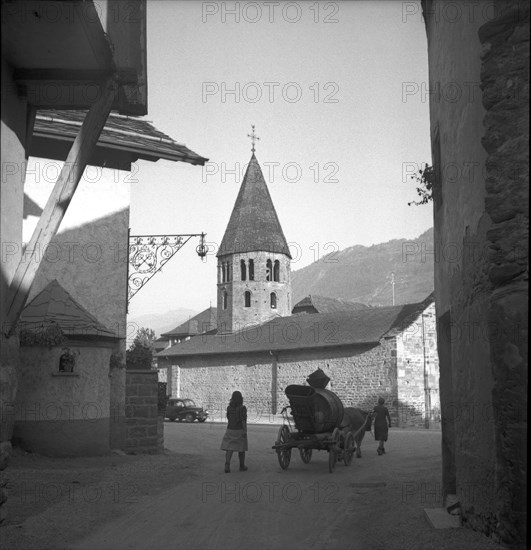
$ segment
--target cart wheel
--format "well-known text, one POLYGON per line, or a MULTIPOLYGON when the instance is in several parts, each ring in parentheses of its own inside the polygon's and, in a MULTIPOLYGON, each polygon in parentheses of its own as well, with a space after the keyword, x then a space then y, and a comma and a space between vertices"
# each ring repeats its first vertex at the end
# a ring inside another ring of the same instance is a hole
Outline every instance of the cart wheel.
MULTIPOLYGON (((289 465, 291 457, 291 448, 287 448, 283 448, 277 449, 277 454, 278 460, 280 465, 283 470, 287 469, 289 465)), ((279 430, 278 434, 278 438, 275 445, 283 445, 285 446, 289 438, 289 431, 288 427, 284 425, 279 430)))
POLYGON ((330 444, 329 451, 329 472, 333 474, 338 459, 338 455, 340 450, 340 431, 338 428, 334 428, 331 439, 334 441, 330 444))
POLYGON ((310 448, 303 448, 299 449, 301 460, 306 464, 310 463, 312 456, 312 449, 310 448))
POLYGON ((355 450, 355 443, 354 438, 352 432, 349 432, 346 437, 344 441, 343 459, 345 466, 349 466, 351 464, 352 460, 355 450))

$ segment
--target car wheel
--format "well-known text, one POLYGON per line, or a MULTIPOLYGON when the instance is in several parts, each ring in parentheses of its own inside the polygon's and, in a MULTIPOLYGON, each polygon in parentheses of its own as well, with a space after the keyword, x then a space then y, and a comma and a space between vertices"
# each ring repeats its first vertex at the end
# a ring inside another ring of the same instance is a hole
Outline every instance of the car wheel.
POLYGON ((185 421, 188 422, 193 422, 195 419, 194 415, 191 413, 187 413, 185 417, 185 421))
POLYGON ((172 422, 174 422, 176 418, 177 417, 169 417, 169 420, 172 422))

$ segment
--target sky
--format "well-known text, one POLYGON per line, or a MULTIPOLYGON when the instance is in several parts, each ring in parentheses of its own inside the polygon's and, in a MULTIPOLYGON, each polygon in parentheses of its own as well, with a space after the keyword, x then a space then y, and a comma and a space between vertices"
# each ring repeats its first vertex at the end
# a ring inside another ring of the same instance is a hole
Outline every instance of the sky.
MULTIPOLYGON (((428 99, 415 91, 428 81, 426 33, 417 2, 388 1, 308 2, 216 2, 147 0, 148 119, 155 127, 209 160, 205 168, 162 160, 155 163, 139 161, 132 174, 113 175, 115 183, 110 205, 116 210, 126 205, 130 190, 130 234, 169 234, 206 233, 211 253, 201 262, 195 251, 199 239, 190 240, 131 301, 129 312, 132 317, 183 308, 199 311, 216 304, 216 248, 223 236, 251 153, 251 124, 256 125, 256 153, 293 257, 292 272, 322 258, 324 254, 359 244, 367 246, 397 238, 414 238, 432 226, 432 208, 407 206, 416 196, 414 184, 405 174, 431 160, 428 99)), ((72 206, 71 220, 79 223, 88 202, 72 206)), ((95 184, 88 193, 98 202, 95 184)), ((31 197, 43 207, 44 203, 36 193, 31 197)))

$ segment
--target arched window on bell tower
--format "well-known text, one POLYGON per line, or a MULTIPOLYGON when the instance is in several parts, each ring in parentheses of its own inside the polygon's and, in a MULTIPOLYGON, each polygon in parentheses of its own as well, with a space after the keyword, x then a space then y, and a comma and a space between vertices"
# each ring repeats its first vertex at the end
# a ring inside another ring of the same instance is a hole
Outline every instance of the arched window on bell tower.
POLYGON ((276 293, 271 293, 270 296, 270 305, 271 309, 276 309, 277 307, 277 297, 276 293))
POLYGON ((242 259, 240 262, 241 276, 241 280, 244 281, 246 280, 246 264, 245 260, 242 259))
POLYGON ((246 308, 252 307, 251 306, 251 292, 249 291, 245 291, 244 296, 244 304, 246 308))
POLYGON ((222 302, 222 307, 225 311, 227 309, 228 303, 228 293, 225 291, 223 291, 222 302))
POLYGON ((271 260, 267 260, 266 265, 266 281, 272 281, 273 279, 273 275, 272 270, 273 272, 272 262, 271 260))
POLYGON ((280 264, 279 260, 275 260, 274 265, 273 275, 273 279, 275 282, 279 282, 280 264))
POLYGON ((254 281, 254 261, 255 260, 251 259, 249 261, 249 279, 250 281, 254 281))

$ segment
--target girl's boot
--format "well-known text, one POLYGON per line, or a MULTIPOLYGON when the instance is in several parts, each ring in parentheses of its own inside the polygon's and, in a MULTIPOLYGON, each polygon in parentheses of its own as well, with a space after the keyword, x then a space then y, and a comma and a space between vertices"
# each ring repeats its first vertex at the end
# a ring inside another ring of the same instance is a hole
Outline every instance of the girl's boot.
POLYGON ((225 466, 225 470, 224 468, 225 473, 230 473, 230 463, 233 451, 226 451, 226 457, 225 466))
POLYGON ((244 471, 248 470, 247 466, 245 466, 245 452, 239 452, 238 455, 239 453, 240 468, 239 466, 240 471, 244 471))

